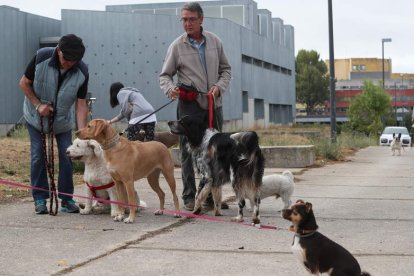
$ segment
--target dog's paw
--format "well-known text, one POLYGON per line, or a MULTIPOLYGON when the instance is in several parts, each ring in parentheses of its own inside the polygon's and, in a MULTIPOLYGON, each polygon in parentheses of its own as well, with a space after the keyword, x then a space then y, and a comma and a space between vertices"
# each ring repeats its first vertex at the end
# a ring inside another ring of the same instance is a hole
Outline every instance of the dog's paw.
POLYGON ((252 220, 252 224, 255 225, 260 225, 260 219, 258 218, 253 218, 252 220))
POLYGON ((116 214, 114 218, 113 217, 114 221, 120 222, 124 220, 124 215, 122 214, 118 214, 120 213, 116 214))
POLYGON ((156 210, 154 213, 154 215, 163 215, 163 210, 156 210))
POLYGON ((192 213, 196 215, 199 215, 201 213, 202 209, 201 207, 199 208, 198 208, 194 210, 193 211, 192 213))
POLYGON ((256 224, 252 223, 251 225, 255 227, 255 228, 259 228, 260 229, 261 228, 261 224, 256 224))
POLYGON ((115 218, 116 217, 118 213, 115 211, 111 211, 110 215, 111 215, 112 218, 115 218))
POLYGON ((222 213, 220 211, 216 211, 215 214, 215 216, 222 216, 222 213))
POLYGON ((231 220, 231 221, 236 222, 243 222, 244 220, 242 216, 235 216, 237 217, 233 217, 231 220))
POLYGON ((179 214, 174 214, 174 218, 180 218, 183 217, 179 214))
POLYGON ((92 209, 88 209, 90 208, 86 209, 80 209, 80 214, 85 215, 91 214, 92 213, 92 209))
POLYGON ((135 219, 128 217, 124 219, 123 222, 129 224, 129 223, 133 223, 135 221, 133 220, 135 219))
POLYGON ((93 213, 96 214, 102 214, 107 212, 109 210, 103 206, 96 206, 92 208, 93 213))

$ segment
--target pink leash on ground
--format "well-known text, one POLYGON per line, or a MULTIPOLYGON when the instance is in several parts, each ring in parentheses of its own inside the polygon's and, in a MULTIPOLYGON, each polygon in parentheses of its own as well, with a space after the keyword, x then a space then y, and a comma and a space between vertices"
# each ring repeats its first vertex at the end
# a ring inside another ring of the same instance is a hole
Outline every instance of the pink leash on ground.
MULTIPOLYGON (((211 221, 226 223, 230 223, 245 226, 252 226, 259 229, 280 230, 287 230, 276 226, 267 225, 259 224, 261 225, 256 225, 249 223, 242 222, 228 221, 219 218, 199 215, 194 214, 185 212, 178 212, 174 210, 164 209, 163 212, 175 215, 177 214, 182 216, 211 221)), ((90 197, 72 194, 60 192, 56 192, 59 194, 79 198, 90 200, 95 200, 104 203, 121 205, 127 207, 134 207, 142 209, 150 209, 145 207, 133 204, 130 204, 117 201, 112 201, 112 200, 93 197, 90 197)), ((20 187, 30 189, 45 191, 49 191, 49 190, 41 188, 31 186, 6 180, 0 179, 0 184, 3 184, 11 186, 20 187)))

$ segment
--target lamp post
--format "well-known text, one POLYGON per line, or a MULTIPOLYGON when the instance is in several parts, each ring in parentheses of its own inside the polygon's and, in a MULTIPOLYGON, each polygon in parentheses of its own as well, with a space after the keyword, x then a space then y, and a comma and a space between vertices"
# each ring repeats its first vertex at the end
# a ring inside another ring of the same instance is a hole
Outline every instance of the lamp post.
POLYGON ((329 64, 330 75, 329 73, 330 79, 330 96, 331 116, 330 120, 331 128, 331 142, 336 143, 337 130, 336 127, 336 109, 335 74, 334 45, 333 36, 333 19, 332 4, 332 0, 328 0, 328 13, 329 35, 329 64))
POLYGON ((394 83, 394 108, 396 123, 398 126, 397 108, 396 99, 397 89, 397 85, 395 81, 394 83))
POLYGON ((384 43, 387 42, 392 42, 392 39, 390 38, 383 38, 382 41, 382 85, 384 89, 385 87, 385 74, 384 57, 384 43))

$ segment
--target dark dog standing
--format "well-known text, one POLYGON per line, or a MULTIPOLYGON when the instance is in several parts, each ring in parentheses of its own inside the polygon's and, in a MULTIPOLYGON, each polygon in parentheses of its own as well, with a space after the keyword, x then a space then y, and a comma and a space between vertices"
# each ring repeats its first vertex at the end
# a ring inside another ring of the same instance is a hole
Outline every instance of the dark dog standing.
POLYGON ((327 273, 331 276, 370 276, 370 273, 362 272, 359 264, 352 254, 340 245, 331 240, 317 231, 318 227, 312 208, 311 203, 298 200, 295 204, 288 209, 282 211, 283 218, 292 222, 291 230, 295 232, 294 240, 292 246, 292 250, 294 254, 303 264, 311 274, 327 273))
POLYGON ((239 202, 239 208, 238 215, 232 220, 239 221, 243 221, 243 209, 245 206, 245 197, 254 202, 253 219, 253 223, 260 224, 259 210, 260 200, 259 188, 261 184, 264 171, 264 158, 259 147, 259 139, 256 133, 252 131, 233 133, 221 133, 214 129, 208 129, 206 124, 207 119, 200 116, 186 116, 177 121, 170 121, 168 124, 173 134, 187 136, 189 149, 192 155, 194 165, 201 179, 197 192, 195 206, 193 212, 195 214, 199 214, 203 203, 211 191, 213 197, 215 214, 217 216, 221 215, 220 209, 221 205, 221 195, 222 185, 231 182, 237 198, 239 202))

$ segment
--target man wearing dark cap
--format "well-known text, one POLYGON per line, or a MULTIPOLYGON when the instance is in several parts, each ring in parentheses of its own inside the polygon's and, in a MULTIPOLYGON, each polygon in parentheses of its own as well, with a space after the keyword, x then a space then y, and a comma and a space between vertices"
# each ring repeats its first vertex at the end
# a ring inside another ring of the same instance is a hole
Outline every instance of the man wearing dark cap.
POLYGON ((35 203, 35 214, 48 214, 46 201, 49 197, 49 188, 45 163, 45 151, 43 147, 41 119, 43 123, 43 133, 48 133, 52 131, 57 142, 59 162, 58 191, 65 194, 58 194, 61 201, 61 211, 71 213, 78 213, 79 209, 73 200, 71 195, 74 191, 73 180, 73 166, 71 160, 66 154, 66 150, 72 143, 72 130, 74 121, 73 114, 73 106, 76 102, 76 121, 78 129, 86 126, 88 110, 86 99, 89 75, 87 67, 82 60, 85 50, 82 39, 73 34, 69 34, 61 37, 56 47, 48 47, 39 49, 28 65, 25 72, 20 81, 20 86, 25 96, 23 108, 24 117, 27 123, 31 144, 31 185, 42 190, 32 189, 32 193, 35 203), (49 121, 54 124, 49 126, 49 121))

